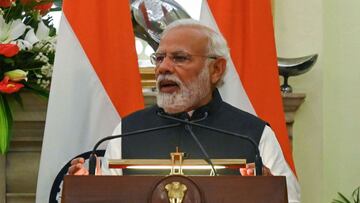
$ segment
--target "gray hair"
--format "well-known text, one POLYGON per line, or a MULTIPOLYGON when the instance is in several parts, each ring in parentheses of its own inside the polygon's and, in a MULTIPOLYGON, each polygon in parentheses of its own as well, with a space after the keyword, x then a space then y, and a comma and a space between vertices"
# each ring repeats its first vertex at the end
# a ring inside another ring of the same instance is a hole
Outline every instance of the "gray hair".
MULTIPOLYGON (((200 28, 203 33, 207 36, 209 40, 208 45, 208 54, 210 55, 224 58, 226 61, 226 68, 227 70, 230 64, 230 52, 226 41, 222 34, 217 32, 211 28, 207 26, 196 20, 190 19, 179 19, 169 24, 165 29, 162 34, 162 36, 163 36, 171 30, 175 28, 182 27, 196 27, 200 28)), ((218 83, 217 86, 221 86, 223 83, 223 78, 225 74, 224 72, 223 76, 218 83)))

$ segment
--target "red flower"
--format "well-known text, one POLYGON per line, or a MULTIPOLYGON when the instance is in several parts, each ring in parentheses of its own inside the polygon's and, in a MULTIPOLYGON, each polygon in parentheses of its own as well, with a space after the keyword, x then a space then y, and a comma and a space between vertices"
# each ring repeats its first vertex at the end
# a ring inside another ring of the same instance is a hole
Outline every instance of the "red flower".
POLYGON ((33 7, 35 10, 39 10, 41 15, 44 15, 49 11, 53 4, 53 1, 51 0, 20 0, 20 3, 26 6, 35 6, 33 7))
POLYGON ((17 83, 9 81, 9 77, 7 76, 6 75, 0 83, 0 93, 5 93, 9 94, 19 91, 22 87, 23 89, 24 85, 20 83, 17 83))
POLYGON ((53 4, 53 2, 49 2, 51 3, 43 3, 38 5, 34 7, 34 9, 39 10, 41 15, 44 15, 49 11, 53 4))
POLYGON ((16 1, 14 0, 0 0, 0 7, 6 8, 11 6, 12 4, 12 2, 16 1))
POLYGON ((6 57, 11 57, 15 55, 19 52, 19 47, 15 44, 0 44, 0 55, 4 55, 6 57))

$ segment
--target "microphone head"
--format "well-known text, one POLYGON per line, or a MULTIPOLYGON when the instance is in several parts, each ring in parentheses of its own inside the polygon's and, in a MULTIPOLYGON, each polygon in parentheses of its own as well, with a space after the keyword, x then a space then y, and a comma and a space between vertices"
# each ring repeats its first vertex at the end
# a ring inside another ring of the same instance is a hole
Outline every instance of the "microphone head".
POLYGON ((95 154, 96 153, 92 153, 89 158, 89 175, 95 175, 96 170, 96 166, 97 158, 95 154))

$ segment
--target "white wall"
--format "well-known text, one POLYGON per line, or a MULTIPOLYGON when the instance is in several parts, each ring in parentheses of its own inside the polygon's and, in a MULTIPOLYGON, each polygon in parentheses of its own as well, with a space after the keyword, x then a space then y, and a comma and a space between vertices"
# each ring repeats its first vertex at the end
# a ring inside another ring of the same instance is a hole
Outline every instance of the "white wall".
POLYGON ((318 53, 319 57, 317 62, 309 72, 299 76, 290 78, 289 81, 293 88, 293 93, 306 93, 306 99, 296 114, 293 132, 293 154, 299 180, 301 185, 302 193, 302 202, 309 203, 321 202, 322 184, 322 161, 323 157, 322 153, 323 133, 322 98, 323 87, 322 74, 322 63, 323 59, 322 46, 323 42, 322 35, 322 5, 321 0, 307 0, 297 1, 275 0, 274 9, 274 20, 276 41, 278 56, 285 57, 298 57, 318 53))
POLYGON ((324 83, 324 163, 324 202, 329 202, 335 196, 338 190, 349 196, 353 190, 360 185, 360 0, 354 0, 341 1, 335 0, 324 0, 324 59, 324 83))
POLYGON ((275 27, 278 55, 284 57, 296 57, 316 53, 320 55, 317 63, 310 72, 290 79, 290 83, 293 87, 294 92, 306 93, 307 97, 305 102, 298 111, 294 126, 294 157, 298 175, 302 189, 302 203, 327 202, 337 197, 338 190, 348 195, 360 184, 360 125, 359 119, 360 115, 360 21, 360 1, 356 0, 339 1, 335 0, 307 0, 297 1, 275 0, 275 27))

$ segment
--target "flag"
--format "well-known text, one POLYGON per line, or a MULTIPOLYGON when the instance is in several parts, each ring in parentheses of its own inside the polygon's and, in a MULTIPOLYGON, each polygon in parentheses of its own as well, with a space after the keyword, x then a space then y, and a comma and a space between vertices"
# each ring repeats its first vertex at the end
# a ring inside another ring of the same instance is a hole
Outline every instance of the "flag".
POLYGON ((269 123, 276 135, 279 142, 285 158, 295 174, 295 169, 292 157, 286 126, 280 91, 276 52, 270 0, 226 0, 222 1, 214 0, 203 1, 200 20, 204 23, 220 31, 224 36, 227 41, 230 48, 231 56, 232 60, 224 79, 225 83, 220 90, 221 94, 225 101, 243 110, 256 115, 269 123), (229 81, 227 77, 233 78, 229 81), (231 97, 236 94, 235 99, 231 97))
POLYGON ((47 202, 53 181, 59 171, 70 159, 79 154, 92 149, 97 140, 105 136, 109 136, 124 116, 144 107, 141 86, 141 80, 137 62, 131 19, 129 1, 95 1, 79 0, 75 1, 65 0, 63 4, 63 15, 60 24, 52 83, 48 107, 37 187, 36 202, 47 202))

